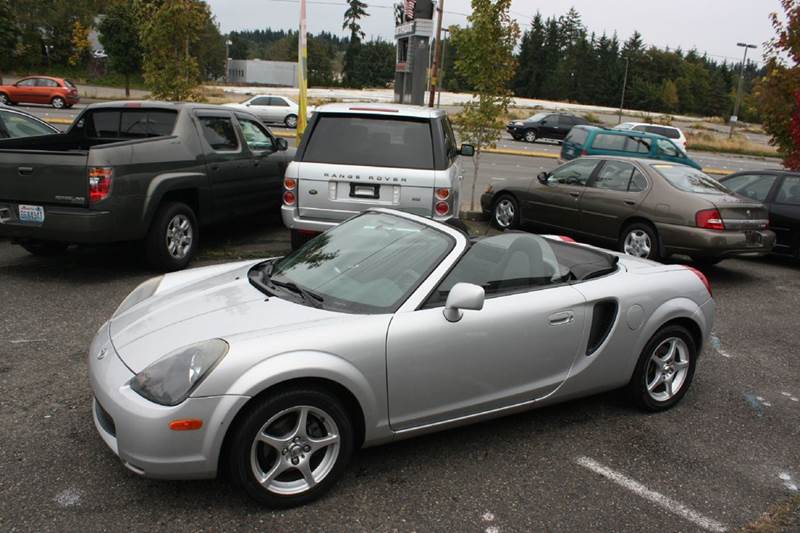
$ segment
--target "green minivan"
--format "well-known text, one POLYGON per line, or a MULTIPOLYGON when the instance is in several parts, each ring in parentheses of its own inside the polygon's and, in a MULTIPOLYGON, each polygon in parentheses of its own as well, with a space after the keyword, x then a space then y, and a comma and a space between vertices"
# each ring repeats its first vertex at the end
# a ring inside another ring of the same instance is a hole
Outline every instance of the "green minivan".
POLYGON ((669 139, 660 135, 645 132, 622 130, 615 130, 592 126, 579 125, 572 128, 563 143, 560 158, 563 162, 587 155, 601 155, 624 156, 661 160, 685 164, 701 171, 702 167, 688 156, 682 149, 669 139))

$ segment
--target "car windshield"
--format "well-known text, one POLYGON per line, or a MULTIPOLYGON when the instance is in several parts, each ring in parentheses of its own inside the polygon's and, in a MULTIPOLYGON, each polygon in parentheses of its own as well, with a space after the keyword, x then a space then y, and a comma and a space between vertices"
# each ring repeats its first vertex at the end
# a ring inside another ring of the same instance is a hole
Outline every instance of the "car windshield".
POLYGON ((537 113, 529 118, 528 120, 531 121, 539 121, 545 118, 550 114, 546 113, 537 113))
POLYGON ((719 182, 698 170, 682 165, 653 164, 652 167, 659 173, 666 178, 669 183, 680 190, 693 193, 710 194, 722 195, 723 194, 732 194, 729 190, 719 182))
POLYGON ((339 312, 369 314, 391 313, 395 311, 452 249, 455 243, 453 238, 444 232, 409 219, 384 213, 368 212, 344 223, 315 238, 296 251, 273 264, 269 262, 256 266, 249 277, 255 286, 279 297, 288 297, 305 304, 339 312))

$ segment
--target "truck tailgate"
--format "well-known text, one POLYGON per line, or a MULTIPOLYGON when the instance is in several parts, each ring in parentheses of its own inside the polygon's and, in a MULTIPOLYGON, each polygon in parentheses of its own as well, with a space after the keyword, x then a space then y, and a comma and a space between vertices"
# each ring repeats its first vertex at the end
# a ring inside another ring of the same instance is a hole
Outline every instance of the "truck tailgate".
POLYGON ((36 204, 82 206, 87 205, 87 191, 88 187, 87 168, 88 151, 60 152, 49 152, 30 150, 0 150, 0 200, 12 201, 36 204))

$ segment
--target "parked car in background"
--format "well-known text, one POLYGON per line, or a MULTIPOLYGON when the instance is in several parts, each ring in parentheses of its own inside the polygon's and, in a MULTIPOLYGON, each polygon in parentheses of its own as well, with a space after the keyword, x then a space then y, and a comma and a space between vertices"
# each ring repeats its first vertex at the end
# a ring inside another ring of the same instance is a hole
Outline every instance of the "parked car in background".
POLYGON ((80 102, 77 87, 69 80, 61 78, 42 76, 31 76, 19 80, 11 85, 0 85, 0 103, 8 105, 21 104, 48 104, 57 109, 68 108, 80 102))
POLYGON ((460 155, 471 156, 474 150, 471 145, 458 146, 448 116, 443 110, 392 104, 329 104, 318 108, 304 135, 294 160, 287 168, 282 210, 283 223, 291 230, 292 247, 299 246, 312 235, 322 232, 370 207, 389 207, 441 220, 458 218, 461 180, 460 155))
POLYGON ((198 247, 200 227, 237 215, 274 208, 280 204, 284 171, 294 151, 287 151, 286 139, 276 139, 252 114, 220 106, 150 102, 99 103, 85 108, 66 133, 0 141, 0 236, 12 238, 33 254, 53 254, 63 251, 70 243, 85 244, 143 240, 145 255, 152 266, 166 271, 186 267, 198 247))
POLYGON ((691 167, 673 163, 618 157, 583 157, 526 181, 505 181, 492 184, 482 196, 482 207, 498 228, 513 229, 529 224, 598 240, 627 254, 658 261, 674 254, 688 255, 698 262, 715 263, 727 257, 765 255, 772 250, 776 234, 768 228, 768 211, 762 203, 737 196, 714 179, 691 167))
POLYGON ((769 228, 776 233, 776 242, 773 252, 800 258, 800 173, 775 170, 765 170, 761 171, 747 171, 734 174, 719 179, 723 185, 737 194, 752 200, 765 203, 769 211, 769 228))
POLYGON ((569 134, 562 145, 560 161, 568 161, 585 155, 605 155, 647 158, 684 164, 699 170, 703 170, 701 166, 687 155, 685 151, 672 141, 660 135, 644 132, 609 129, 590 126, 577 126, 569 134))
MULTIPOLYGON (((299 109, 298 104, 288 97, 272 95, 256 95, 240 103, 235 103, 223 104, 226 106, 244 110, 254 114, 265 123, 276 124, 282 124, 289 128, 296 128, 299 109)), ((309 108, 307 111, 310 117, 313 108, 309 108)))
POLYGON ((685 153, 686 149, 686 137, 679 128, 671 126, 655 124, 630 122, 618 124, 614 129, 630 131, 640 131, 660 135, 669 138, 677 145, 682 148, 685 153))
POLYGON ((42 135, 47 135, 60 133, 58 129, 31 114, 16 110, 0 104, 0 139, 26 137, 42 135))
POLYGON ((525 120, 519 120, 510 122, 506 128, 515 140, 525 140, 526 142, 533 143, 540 139, 563 140, 567 135, 573 126, 580 125, 587 125, 590 123, 585 119, 575 115, 563 113, 539 113, 525 120))
MULTIPOLYGON (((211 266, 148 280, 133 291, 98 331, 88 353, 89 380, 93 396, 92 414, 97 433, 128 469, 140 476, 167 479, 212 478, 223 472, 256 501, 273 508, 306 504, 326 493, 342 475, 355 450, 623 387, 634 404, 646 412, 660 412, 677 405, 689 390, 704 345, 709 339, 716 309, 705 275, 685 266, 668 266, 525 233, 508 233, 475 240, 444 223, 394 210, 370 210, 321 235, 287 257, 211 266)), ((456 437, 447 446, 460 447, 456 437)))

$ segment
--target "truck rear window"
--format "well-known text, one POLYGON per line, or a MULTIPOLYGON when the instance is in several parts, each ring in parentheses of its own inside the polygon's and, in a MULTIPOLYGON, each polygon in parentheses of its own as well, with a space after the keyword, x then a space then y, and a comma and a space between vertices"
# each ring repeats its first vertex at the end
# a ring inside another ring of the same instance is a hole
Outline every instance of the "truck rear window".
POLYGON ((303 161, 307 162, 384 167, 409 168, 430 170, 434 168, 433 144, 430 124, 427 119, 419 120, 378 116, 328 115, 320 115, 305 148, 303 161))
POLYGON ((85 119, 86 136, 90 138, 136 139, 170 135, 174 128, 178 112, 170 110, 136 109, 127 110, 109 109, 94 111, 85 119))

